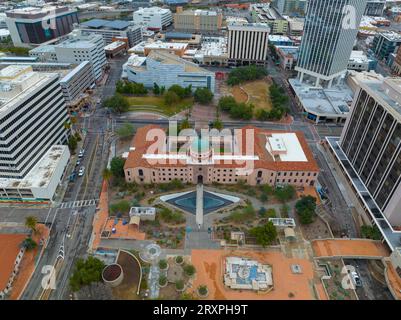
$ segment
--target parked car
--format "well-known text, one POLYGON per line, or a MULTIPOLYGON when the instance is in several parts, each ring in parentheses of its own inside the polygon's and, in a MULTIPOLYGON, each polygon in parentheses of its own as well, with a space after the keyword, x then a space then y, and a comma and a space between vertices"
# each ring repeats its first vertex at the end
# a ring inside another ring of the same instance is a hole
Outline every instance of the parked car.
POLYGON ((76 166, 79 166, 80 164, 80 159, 78 159, 76 163, 76 166))
POLYGON ((356 287, 362 287, 362 282, 357 272, 353 271, 350 273, 353 283, 354 283, 356 287))
POLYGON ((79 152, 78 156, 79 158, 83 157, 85 150, 83 149, 82 148, 79 152))
POLYGON ((81 166, 83 167, 80 167, 78 174, 78 176, 83 176, 85 171, 85 167, 81 166))

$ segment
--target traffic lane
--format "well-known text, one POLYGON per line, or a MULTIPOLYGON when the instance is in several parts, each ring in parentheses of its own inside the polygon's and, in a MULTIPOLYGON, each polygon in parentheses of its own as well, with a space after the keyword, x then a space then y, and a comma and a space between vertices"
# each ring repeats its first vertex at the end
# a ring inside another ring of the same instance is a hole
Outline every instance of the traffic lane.
POLYGON ((388 288, 373 277, 369 269, 368 260, 362 260, 344 259, 345 266, 346 265, 352 266, 359 276, 361 280, 362 286, 360 287, 356 287, 356 291, 359 299, 362 300, 394 300, 388 288))

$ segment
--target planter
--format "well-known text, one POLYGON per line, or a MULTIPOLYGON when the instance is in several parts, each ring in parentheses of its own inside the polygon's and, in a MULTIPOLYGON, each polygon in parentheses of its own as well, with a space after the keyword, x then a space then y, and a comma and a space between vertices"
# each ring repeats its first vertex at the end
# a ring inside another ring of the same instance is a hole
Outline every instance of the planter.
POLYGON ((167 264, 166 268, 162 269, 162 267, 161 269, 159 265, 160 272, 161 271, 165 271, 166 273, 169 269, 169 264, 167 264))
POLYGON ((182 262, 177 262, 177 256, 174 260, 174 262, 178 265, 183 265, 184 261, 183 257, 181 261, 182 262))
POLYGON ((196 291, 198 296, 203 299, 207 298, 209 294, 209 290, 207 289, 206 293, 202 295, 199 291, 199 290, 196 291))
POLYGON ((158 284, 159 288, 164 288, 168 285, 168 281, 165 281, 167 282, 163 285, 162 286, 159 282, 158 284))

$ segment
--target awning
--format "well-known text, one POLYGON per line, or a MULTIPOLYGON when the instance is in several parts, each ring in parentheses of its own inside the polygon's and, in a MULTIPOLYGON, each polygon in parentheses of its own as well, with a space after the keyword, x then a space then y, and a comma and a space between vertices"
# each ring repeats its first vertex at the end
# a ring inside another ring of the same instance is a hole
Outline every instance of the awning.
POLYGON ((138 216, 131 216, 129 223, 130 224, 135 224, 139 226, 140 221, 140 217, 138 216))

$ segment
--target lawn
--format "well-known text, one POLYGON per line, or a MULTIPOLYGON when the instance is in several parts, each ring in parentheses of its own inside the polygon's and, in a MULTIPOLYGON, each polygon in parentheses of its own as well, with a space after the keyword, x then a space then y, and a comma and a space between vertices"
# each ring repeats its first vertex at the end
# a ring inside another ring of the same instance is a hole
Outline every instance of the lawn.
POLYGON ((163 114, 169 116, 171 116, 184 110, 190 108, 193 104, 193 98, 184 99, 176 104, 169 106, 165 105, 163 97, 154 96, 132 97, 130 96, 126 99, 130 102, 130 107, 129 111, 142 111, 155 112, 163 114))
POLYGON ((256 80, 232 87, 231 92, 234 97, 238 103, 245 102, 251 103, 255 106, 255 110, 262 109, 271 110, 272 106, 269 93, 269 83, 265 80, 256 80))

